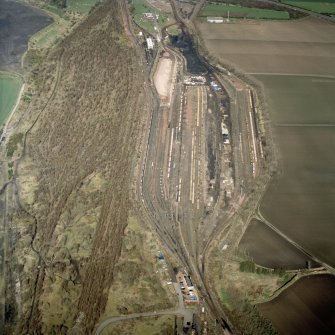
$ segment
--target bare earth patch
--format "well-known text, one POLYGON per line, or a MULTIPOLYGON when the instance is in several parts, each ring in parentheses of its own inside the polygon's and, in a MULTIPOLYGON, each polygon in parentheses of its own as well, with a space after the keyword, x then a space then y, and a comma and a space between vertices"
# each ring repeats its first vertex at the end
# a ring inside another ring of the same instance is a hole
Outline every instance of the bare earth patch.
POLYGON ((159 61, 157 69, 154 78, 154 83, 160 97, 162 101, 168 104, 170 103, 172 86, 173 84, 174 64, 172 59, 167 55, 169 54, 164 54, 164 55, 159 61))

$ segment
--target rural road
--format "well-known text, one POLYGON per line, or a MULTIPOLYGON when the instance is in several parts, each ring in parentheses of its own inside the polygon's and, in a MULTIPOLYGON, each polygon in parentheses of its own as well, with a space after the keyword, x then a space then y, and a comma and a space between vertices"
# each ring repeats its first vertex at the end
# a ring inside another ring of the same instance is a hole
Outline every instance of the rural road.
POLYGON ((160 316, 165 315, 169 315, 184 316, 184 323, 188 321, 192 323, 193 316, 193 312, 185 308, 181 291, 178 283, 173 283, 176 293, 178 297, 178 308, 160 311, 149 312, 141 313, 136 313, 127 315, 113 316, 108 318, 101 323, 96 330, 95 335, 100 335, 105 328, 109 325, 113 323, 128 320, 146 317, 160 316))

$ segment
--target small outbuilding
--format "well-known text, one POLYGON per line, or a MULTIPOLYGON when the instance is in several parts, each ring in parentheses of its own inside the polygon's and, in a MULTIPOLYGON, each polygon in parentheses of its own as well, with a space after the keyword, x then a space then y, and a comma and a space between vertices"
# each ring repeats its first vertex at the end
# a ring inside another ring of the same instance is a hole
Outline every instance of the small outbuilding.
POLYGON ((223 17, 207 17, 207 22, 210 23, 223 23, 224 20, 223 17))

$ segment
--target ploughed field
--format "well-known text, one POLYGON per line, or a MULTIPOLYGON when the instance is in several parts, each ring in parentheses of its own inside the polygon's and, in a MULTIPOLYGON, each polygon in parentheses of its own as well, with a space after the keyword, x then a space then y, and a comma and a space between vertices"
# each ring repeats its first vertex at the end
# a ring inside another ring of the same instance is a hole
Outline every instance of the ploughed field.
POLYGON ((43 12, 34 8, 27 6, 15 1, 0 0, 0 69, 15 69, 19 67, 22 54, 24 53, 27 47, 29 38, 35 33, 52 22, 52 18, 48 16, 43 12))
POLYGON ((335 265, 335 250, 334 246, 335 232, 334 220, 335 216, 335 190, 335 115, 332 111, 335 103, 335 79, 315 77, 280 76, 262 76, 256 77, 263 82, 268 99, 274 131, 275 139, 281 155, 279 176, 272 181, 263 199, 260 209, 265 218, 312 254, 320 259, 333 266, 335 265))
POLYGON ((289 269, 306 268, 306 262, 309 261, 312 267, 317 266, 318 265, 302 252, 281 237, 264 223, 254 218, 249 225, 239 245, 239 249, 246 252, 256 263, 269 268, 284 268, 289 269))
POLYGON ((258 305, 258 308, 264 316, 270 319, 280 334, 291 335, 302 334, 306 335, 323 334, 334 334, 335 324, 335 277, 328 275, 313 276, 305 277, 296 282, 287 290, 283 292, 276 298, 269 302, 258 305))
MULTIPOLYGON (((211 24, 199 22, 197 26, 201 33, 204 44, 210 54, 228 65, 232 65, 242 72, 252 74, 256 80, 263 85, 272 124, 275 143, 279 153, 278 175, 272 180, 260 205, 260 212, 267 221, 312 255, 331 266, 335 266, 335 230, 334 226, 335 212, 334 208, 335 198, 335 116, 333 109, 335 102, 335 25, 311 17, 297 20, 272 22, 258 21, 238 21, 228 24, 211 24)), ((335 278, 322 276, 315 279, 305 280, 289 288, 276 299, 260 307, 261 312, 272 321, 281 334, 322 334, 334 332, 335 326, 332 320, 334 302, 335 278)), ((256 221, 252 221, 240 245, 255 261, 267 266, 280 267, 284 263, 287 268, 299 268, 304 257, 278 235, 256 221), (265 254, 274 255, 270 259, 265 254), (282 248, 281 254, 275 251, 282 248), (268 236, 270 243, 264 236, 268 236)))
POLYGON ((255 78, 263 84, 273 126, 276 143, 280 153, 279 176, 273 180, 259 208, 266 219, 312 254, 331 265, 335 265, 335 229, 333 224, 335 216, 334 204, 335 162, 333 153, 335 148, 335 117, 333 111, 334 102, 335 74, 335 25, 312 18, 281 22, 246 21, 229 24, 198 24, 206 46, 211 54, 223 60, 234 61, 234 65, 244 72, 255 73, 255 78))
POLYGON ((267 21, 257 20, 249 21, 241 20, 230 23, 218 24, 199 22, 198 27, 202 35, 206 48, 219 59, 240 69, 244 72, 253 73, 284 73, 330 75, 335 75, 335 25, 312 18, 286 21, 267 21))

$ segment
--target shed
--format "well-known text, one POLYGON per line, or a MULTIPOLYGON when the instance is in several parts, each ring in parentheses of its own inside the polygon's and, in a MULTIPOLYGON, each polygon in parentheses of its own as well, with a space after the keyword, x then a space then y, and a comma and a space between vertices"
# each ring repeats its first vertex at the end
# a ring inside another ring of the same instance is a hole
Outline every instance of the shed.
POLYGON ((207 22, 212 23, 223 23, 223 17, 207 17, 207 22))

